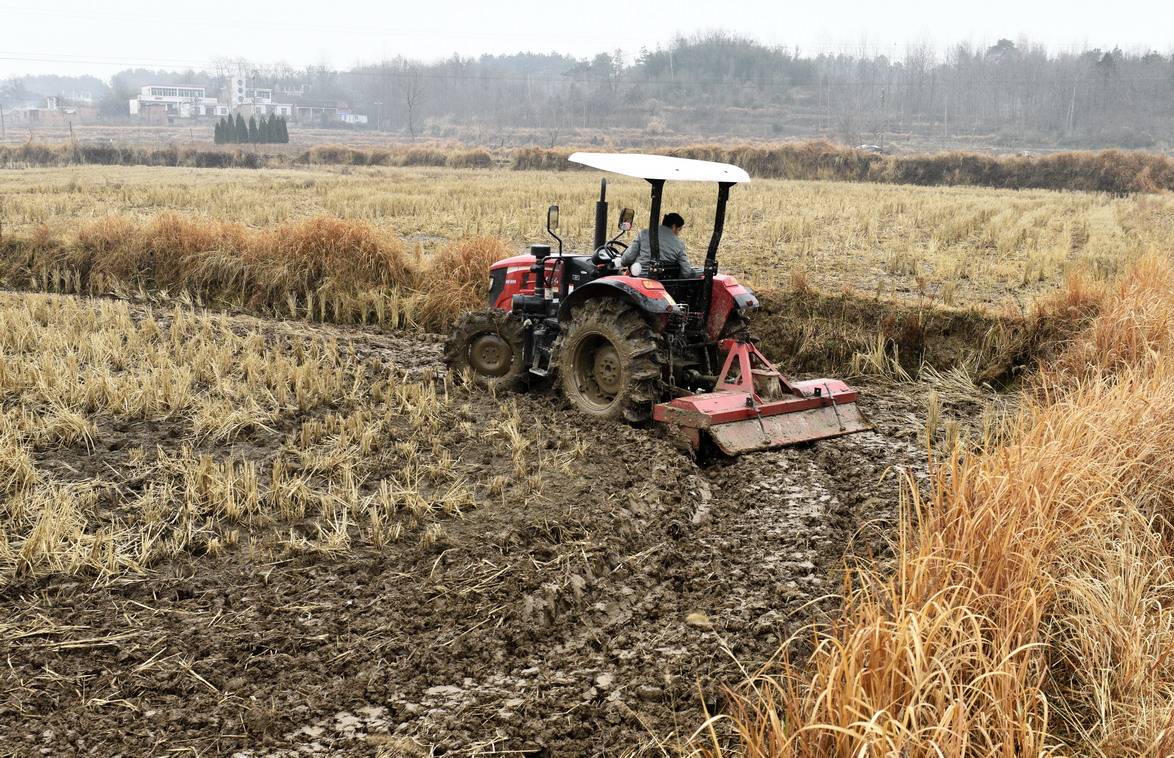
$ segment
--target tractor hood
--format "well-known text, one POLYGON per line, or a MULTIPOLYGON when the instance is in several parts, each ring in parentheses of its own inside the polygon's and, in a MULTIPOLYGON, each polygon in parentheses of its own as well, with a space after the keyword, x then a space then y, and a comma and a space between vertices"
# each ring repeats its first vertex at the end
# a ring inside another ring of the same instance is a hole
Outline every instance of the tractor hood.
POLYGON ((496 261, 490 266, 490 270, 505 269, 513 269, 519 267, 525 267, 527 270, 534 262, 534 256, 529 254, 523 254, 514 256, 496 261))

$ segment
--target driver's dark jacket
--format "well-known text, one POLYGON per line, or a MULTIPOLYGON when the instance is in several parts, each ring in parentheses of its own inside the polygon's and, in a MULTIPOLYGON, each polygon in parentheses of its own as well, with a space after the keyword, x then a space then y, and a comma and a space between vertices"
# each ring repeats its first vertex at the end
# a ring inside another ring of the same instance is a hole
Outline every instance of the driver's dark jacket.
MULTIPOLYGON (((662 224, 658 230, 660 260, 667 278, 691 278, 701 275, 701 270, 693 268, 687 256, 684 244, 670 228, 662 224)), ((629 246, 621 258, 621 267, 627 267, 638 260, 643 271, 647 273, 651 256, 651 248, 648 230, 644 229, 629 246)))

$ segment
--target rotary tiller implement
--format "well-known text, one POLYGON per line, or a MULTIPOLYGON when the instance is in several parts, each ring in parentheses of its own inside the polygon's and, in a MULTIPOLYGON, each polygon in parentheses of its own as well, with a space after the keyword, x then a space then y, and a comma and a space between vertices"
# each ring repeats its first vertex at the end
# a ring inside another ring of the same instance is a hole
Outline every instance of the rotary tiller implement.
POLYGON ((727 357, 713 391, 685 396, 654 406, 653 419, 668 425, 677 439, 688 444, 694 451, 703 449, 707 437, 724 454, 733 455, 843 435, 871 429, 856 405, 857 393, 843 382, 831 379, 790 380, 780 372, 750 343, 729 339, 719 344, 727 357))

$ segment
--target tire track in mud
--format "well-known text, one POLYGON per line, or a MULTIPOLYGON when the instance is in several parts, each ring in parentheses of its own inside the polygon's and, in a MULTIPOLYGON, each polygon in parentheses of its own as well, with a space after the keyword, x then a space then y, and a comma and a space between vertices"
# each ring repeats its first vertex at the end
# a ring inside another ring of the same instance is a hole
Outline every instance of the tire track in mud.
MULTIPOLYGON (((449 677, 434 671, 425 681, 392 697, 372 729, 389 731, 399 750, 411 745, 466 755, 497 749, 556 755, 609 754, 653 741, 684 738, 702 722, 699 684, 711 709, 721 707, 720 684, 734 684, 766 662, 790 636, 808 623, 828 621, 836 611, 846 553, 883 556, 888 549, 884 539, 895 517, 904 471, 925 478, 924 457, 915 443, 871 432, 809 446, 754 454, 706 470, 681 462, 683 501, 674 505, 659 497, 633 497, 624 516, 641 518, 643 529, 615 529, 618 534, 546 556, 574 579, 561 583, 549 579, 524 598, 520 622, 547 630, 526 655, 502 660, 479 676, 449 677)), ((318 735, 340 721, 337 714, 311 728, 318 735)), ((341 723, 352 724, 359 714, 343 714, 341 723)))
MULTIPOLYGON (((152 576, 88 592, 76 579, 0 596, 12 616, 38 613, 87 628, 89 636, 134 634, 135 646, 87 650, 84 655, 26 647, 16 657, 22 680, 46 666, 62 679, 0 702, 0 727, 20 730, 18 755, 67 745, 103 753, 157 752, 184 747, 258 756, 311 754, 472 755, 508 750, 534 755, 618 754, 653 740, 687 737, 703 720, 699 687, 710 708, 721 708, 720 685, 733 685, 768 660, 797 629, 835 614, 845 556, 883 558, 906 471, 921 481, 928 475, 919 438, 924 408, 920 387, 865 383, 862 405, 877 431, 697 467, 652 430, 588 422, 553 394, 516 397, 520 411, 549 441, 568 437, 588 444, 581 464, 550 482, 550 491, 524 502, 485 503, 449 524, 446 544, 357 550, 341 557, 253 566, 245 556, 184 559, 152 576), (61 705, 78 681, 116 692, 137 710, 61 705), (169 662, 181 650, 197 668, 184 671, 169 662), (198 669, 214 691, 189 674, 198 669)), ((434 341, 259 320, 244 324, 294 336, 329 336, 361 357, 425 379, 438 366, 439 346, 434 341)), ((497 413, 496 400, 473 397, 474 411, 488 419, 497 413)), ((496 461, 467 462, 486 479, 500 473, 496 461)))

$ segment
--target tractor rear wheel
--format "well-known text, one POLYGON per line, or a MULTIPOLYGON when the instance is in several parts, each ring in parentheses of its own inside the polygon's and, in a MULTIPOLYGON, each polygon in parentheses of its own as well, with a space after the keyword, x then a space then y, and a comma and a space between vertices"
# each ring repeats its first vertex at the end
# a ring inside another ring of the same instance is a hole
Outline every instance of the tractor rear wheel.
POLYGON ((450 372, 459 375, 468 371, 478 386, 494 390, 513 390, 521 388, 527 374, 523 359, 524 349, 524 328, 520 320, 501 310, 491 309, 466 314, 458 321, 445 344, 444 361, 450 372))
POLYGON ((558 341, 558 368, 565 396, 580 410, 592 416, 636 423, 647 420, 651 415, 653 405, 659 400, 662 375, 655 335, 638 310, 614 298, 602 298, 588 301, 575 308, 558 341))

